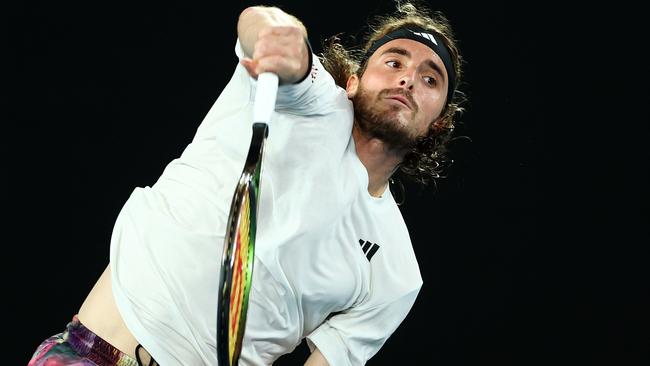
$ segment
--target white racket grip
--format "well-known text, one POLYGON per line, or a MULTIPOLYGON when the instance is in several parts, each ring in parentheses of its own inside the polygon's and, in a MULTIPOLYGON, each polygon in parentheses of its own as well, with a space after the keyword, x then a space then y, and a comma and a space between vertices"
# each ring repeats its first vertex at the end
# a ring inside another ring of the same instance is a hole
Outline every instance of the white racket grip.
POLYGON ((253 110, 253 122, 258 122, 269 123, 271 115, 274 110, 277 95, 279 80, 276 74, 269 72, 265 72, 258 75, 256 91, 253 110))

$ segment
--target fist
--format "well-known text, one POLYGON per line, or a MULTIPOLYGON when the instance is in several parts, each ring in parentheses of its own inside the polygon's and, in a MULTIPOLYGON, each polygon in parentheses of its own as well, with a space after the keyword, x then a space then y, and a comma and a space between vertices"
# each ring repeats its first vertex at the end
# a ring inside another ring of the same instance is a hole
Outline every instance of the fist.
POLYGON ((257 40, 254 45, 254 49, 252 58, 242 58, 241 63, 252 77, 257 78, 258 75, 264 72, 272 72, 278 75, 281 84, 289 84, 297 82, 305 76, 310 66, 308 65, 309 57, 308 52, 310 52, 306 44, 303 31, 300 27, 291 25, 284 25, 282 26, 269 26, 261 29, 258 34, 257 40))

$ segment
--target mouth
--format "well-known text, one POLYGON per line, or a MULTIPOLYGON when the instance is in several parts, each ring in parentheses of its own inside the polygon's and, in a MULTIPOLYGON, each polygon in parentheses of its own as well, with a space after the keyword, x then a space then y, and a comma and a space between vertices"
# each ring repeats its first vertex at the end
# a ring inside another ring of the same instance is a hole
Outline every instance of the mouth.
POLYGON ((408 99, 400 95, 392 95, 394 96, 390 96, 386 99, 389 99, 397 101, 404 105, 406 108, 411 109, 408 99))

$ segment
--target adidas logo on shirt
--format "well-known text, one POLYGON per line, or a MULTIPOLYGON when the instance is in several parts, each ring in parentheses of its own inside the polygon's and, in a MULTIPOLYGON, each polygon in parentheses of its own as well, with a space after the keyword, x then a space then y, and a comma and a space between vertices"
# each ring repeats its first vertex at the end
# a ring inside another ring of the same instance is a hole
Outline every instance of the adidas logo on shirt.
POLYGON ((370 261, 371 259, 380 247, 378 244, 372 243, 368 241, 364 241, 363 239, 359 239, 359 243, 368 260, 370 261))

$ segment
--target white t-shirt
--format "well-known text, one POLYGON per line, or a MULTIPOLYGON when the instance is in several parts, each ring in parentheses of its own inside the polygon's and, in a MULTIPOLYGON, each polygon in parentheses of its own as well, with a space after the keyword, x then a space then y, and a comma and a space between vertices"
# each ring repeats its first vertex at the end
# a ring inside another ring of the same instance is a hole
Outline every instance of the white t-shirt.
MULTIPOLYGON (((300 84, 280 86, 265 149, 253 279, 241 365, 268 365, 282 355, 291 352, 306 336, 310 348, 318 347, 331 366, 363 364, 377 352, 409 312, 422 285, 422 280, 406 226, 389 190, 379 198, 369 196, 367 171, 359 159, 351 136, 353 110, 344 90, 337 87, 314 54, 311 74, 300 84)), ((225 228, 233 192, 242 169, 251 138, 252 105, 256 83, 239 64, 233 76, 199 127, 195 137, 179 158, 171 161, 153 187, 136 188, 121 210, 113 230, 110 255, 114 298, 127 326, 137 339, 161 365, 216 365, 216 322, 218 283, 225 228)), ((235 50, 240 58, 242 53, 238 42, 235 50)))

